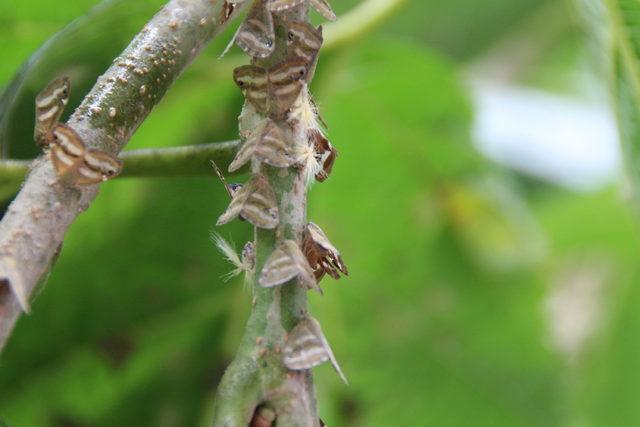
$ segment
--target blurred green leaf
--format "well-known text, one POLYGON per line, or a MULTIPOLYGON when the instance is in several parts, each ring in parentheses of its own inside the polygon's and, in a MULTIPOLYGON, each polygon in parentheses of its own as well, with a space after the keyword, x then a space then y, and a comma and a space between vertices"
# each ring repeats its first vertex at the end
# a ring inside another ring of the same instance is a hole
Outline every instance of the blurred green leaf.
POLYGON ((610 22, 611 42, 602 47, 611 48, 613 82, 614 100, 617 114, 624 157, 636 207, 640 206, 640 111, 639 107, 640 103, 640 34, 635 30, 640 23, 640 4, 632 0, 612 0, 604 2, 610 22))
POLYGON ((506 272, 534 266, 544 258, 546 250, 544 239, 535 219, 521 197, 504 178, 492 177, 478 177, 468 182, 452 183, 444 186, 440 193, 441 203, 446 213, 453 231, 480 266, 492 270, 506 272))
MULTIPOLYGON (((0 407, 0 412, 11 425, 43 425, 55 424, 56 418, 73 420, 80 423, 110 425, 109 420, 115 419, 128 425, 139 425, 154 419, 164 425, 161 419, 162 413, 150 413, 136 406, 134 402, 163 395, 162 388, 171 388, 174 393, 178 387, 193 387, 205 390, 211 385, 206 382, 216 357, 220 352, 221 323, 224 317, 224 303, 214 296, 150 320, 141 328, 119 330, 111 337, 88 348, 69 350, 66 357, 59 364, 30 374, 0 407), (124 410, 121 414, 114 413, 116 409, 124 410)), ((178 405, 189 406, 189 396, 178 396, 172 404, 177 412, 175 422, 170 425, 185 425, 187 417, 178 405)))
MULTIPOLYGON (((439 193, 451 185, 471 191, 472 187, 459 187, 490 170, 468 142, 470 119, 468 102, 449 65, 411 44, 379 39, 335 60, 325 72, 332 75, 330 83, 321 76, 318 97, 331 128, 330 137, 340 152, 332 178, 312 191, 310 219, 321 225, 342 252, 352 274, 343 283, 325 284, 326 297, 313 305, 352 384, 347 391, 339 387, 334 376, 325 370, 318 377, 322 392, 321 402, 331 399, 333 410, 327 424, 372 426, 403 425, 468 425, 470 419, 476 425, 554 425, 560 420, 558 362, 544 344, 544 323, 538 308, 543 295, 534 278, 521 271, 501 278, 486 274, 465 252, 460 240, 470 238, 477 244, 481 238, 464 232, 457 238, 451 233, 449 213, 439 205, 439 193)), ((484 199, 481 209, 503 209, 497 198, 484 199)), ((495 250, 500 241, 490 238, 477 249, 486 252, 495 250)), ((490 218, 500 228, 513 226, 506 216, 490 218)), ((494 213, 471 219, 479 227, 494 213)), ((493 233, 491 229, 477 228, 473 233, 493 233)))

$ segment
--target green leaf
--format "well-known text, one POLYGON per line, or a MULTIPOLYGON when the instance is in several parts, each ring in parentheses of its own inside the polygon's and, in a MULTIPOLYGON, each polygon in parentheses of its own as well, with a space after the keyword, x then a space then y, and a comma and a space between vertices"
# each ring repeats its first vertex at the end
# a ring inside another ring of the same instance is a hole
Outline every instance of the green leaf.
POLYGON ((640 208, 640 62, 640 33, 636 30, 640 24, 640 3, 634 0, 606 0, 607 13, 610 23, 610 27, 612 41, 609 45, 611 49, 610 55, 612 62, 614 104, 617 112, 621 141, 625 162, 635 206, 640 208))
MULTIPOLYGON (((115 419, 128 425, 139 425, 153 418, 159 422, 160 414, 150 414, 135 403, 163 395, 162 389, 170 388, 174 393, 181 388, 202 388, 206 385, 197 380, 209 372, 220 353, 224 305, 216 296, 210 297, 181 308, 172 313, 159 316, 132 330, 126 329, 118 330, 114 336, 95 345, 66 351, 66 357, 55 364, 34 372, 17 386, 2 389, 7 392, 0 404, 0 413, 10 425, 30 426, 55 424, 55 419, 66 419, 93 425, 113 425, 107 421, 115 419)), ((171 405, 189 406, 190 395, 177 396, 171 405)), ((186 425, 189 418, 186 414, 181 414, 186 425)))
POLYGON ((509 202, 482 188, 480 179, 493 169, 479 157, 469 142, 470 115, 468 101, 451 67, 438 57, 411 44, 379 38, 336 60, 320 75, 318 98, 330 127, 330 138, 340 152, 333 174, 326 183, 315 187, 310 196, 310 219, 319 224, 341 251, 351 274, 339 283, 324 279, 325 297, 312 305, 351 383, 348 389, 342 388, 328 367, 317 370, 322 402, 332 402, 327 424, 375 426, 402 425, 489 425, 534 426, 557 425, 561 417, 559 373, 561 366, 545 344, 544 320, 539 308, 544 295, 536 279, 515 262, 509 275, 497 275, 480 265, 492 250, 503 251, 503 236, 506 232, 509 251, 523 249, 526 241, 513 245, 513 236, 526 240, 527 232, 510 233, 521 224, 511 209, 503 210, 509 202), (453 186, 463 192, 464 205, 474 199, 470 225, 454 227, 450 212, 441 205, 441 194, 453 186))

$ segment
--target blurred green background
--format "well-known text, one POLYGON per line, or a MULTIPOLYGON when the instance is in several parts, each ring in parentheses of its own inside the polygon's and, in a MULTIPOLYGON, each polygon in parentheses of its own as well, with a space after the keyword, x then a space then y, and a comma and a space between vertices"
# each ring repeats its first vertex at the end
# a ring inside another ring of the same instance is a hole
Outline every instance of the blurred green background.
MULTIPOLYGON (((313 314, 319 319, 351 384, 344 387, 329 365, 315 369, 321 417, 332 426, 640 426, 640 288, 638 282, 637 216, 627 203, 618 169, 589 188, 567 185, 542 173, 525 173, 511 161, 495 163, 478 151, 474 121, 480 115, 474 82, 490 80, 511 87, 534 89, 607 109, 606 90, 574 2, 554 0, 409 0, 374 30, 323 53, 312 89, 329 124, 329 137, 340 153, 330 180, 311 188, 308 217, 320 225, 341 251, 352 275, 337 282, 324 278, 325 296, 310 295, 313 314)), ((214 175, 190 178, 118 179, 103 185, 97 201, 71 226, 61 256, 33 307, 33 314, 21 319, 0 361, 0 419, 10 427, 65 426, 208 426, 215 387, 239 342, 250 308, 251 294, 238 280, 225 283, 220 277, 230 269, 208 237, 229 199, 214 175)), ((0 140, 6 157, 29 158, 37 154, 32 140, 33 97, 53 75, 64 72, 72 76, 75 105, 131 38, 164 2, 157 0, 67 0, 61 4, 43 0, 0 0, 0 89, 0 140), (76 19, 24 68, 20 68, 43 43, 76 19)), ((235 29, 222 34, 179 80, 129 143, 128 149, 173 146, 235 139, 242 98, 231 79, 232 66, 243 59, 236 48, 224 61, 216 59, 235 29)), ((217 230, 240 248, 252 233, 246 223, 236 223, 217 230)), ((359 0, 334 1, 337 14, 348 12, 359 0)))

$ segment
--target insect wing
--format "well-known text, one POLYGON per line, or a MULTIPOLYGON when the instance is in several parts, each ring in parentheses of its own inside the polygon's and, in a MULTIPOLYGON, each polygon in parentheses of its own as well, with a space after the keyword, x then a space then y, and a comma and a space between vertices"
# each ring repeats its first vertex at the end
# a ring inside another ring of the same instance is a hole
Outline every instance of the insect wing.
POLYGON ((236 156, 230 164, 228 168, 229 172, 234 172, 241 168, 245 164, 251 159, 255 151, 258 137, 254 136, 243 143, 236 156))
POLYGON ((290 24, 288 31, 288 46, 290 55, 304 59, 308 64, 312 64, 315 60, 323 42, 322 27, 316 28, 307 22, 294 22, 290 24))
POLYGON ((263 175, 256 175, 252 180, 247 196, 242 208, 241 216, 256 227, 267 229, 273 229, 279 224, 279 216, 276 197, 267 180, 263 175))
POLYGON ((35 102, 35 121, 34 138, 37 143, 41 145, 45 145, 51 141, 47 141, 49 133, 51 132, 59 120, 69 99, 70 89, 70 80, 66 77, 60 77, 49 83, 37 96, 35 102))
POLYGON ((275 34, 273 18, 269 9, 264 0, 256 0, 245 21, 241 24, 240 28, 235 37, 236 44, 250 56, 260 58, 266 58, 272 53, 275 47, 275 34))
POLYGON ((345 384, 348 384, 346 377, 342 371, 332 350, 324 334, 318 321, 312 317, 308 317, 309 327, 312 332, 322 341, 324 347, 327 352, 330 361, 334 369, 345 384))
POLYGON ((252 132, 251 136, 245 141, 238 151, 234 159, 231 163, 228 168, 229 172, 234 172, 241 168, 245 164, 252 158, 256 150, 259 139, 262 132, 265 127, 265 124, 257 126, 256 131, 252 132))
POLYGON ((255 155, 261 161, 271 166, 280 168, 292 166, 296 161, 291 143, 291 137, 279 126, 274 122, 269 120, 257 139, 255 155))
POLYGON ((294 278, 298 274, 298 270, 295 264, 283 246, 280 246, 274 250, 267 260, 260 276, 259 281, 260 285, 264 287, 274 287, 285 283, 294 278))
POLYGON ((77 169, 76 177, 74 181, 77 185, 93 185, 108 180, 118 175, 122 168, 122 163, 111 155, 103 151, 94 149, 90 149, 85 152, 77 169))
POLYGON ((309 319, 304 319, 294 327, 294 329, 289 333, 284 350, 283 362, 288 369, 295 370, 303 370, 310 369, 323 363, 329 360, 329 355, 323 345, 322 340, 313 333, 309 326, 309 319))
POLYGON ((260 161, 275 167, 288 167, 294 164, 296 160, 293 153, 293 149, 290 142, 292 140, 287 135, 283 129, 269 118, 262 126, 258 126, 257 130, 242 146, 229 167, 229 171, 233 172, 239 169, 254 156, 260 161))
POLYGON ((242 91, 246 100, 254 106, 259 113, 266 114, 268 111, 268 74, 266 70, 260 67, 249 65, 237 67, 234 71, 234 80, 236 84, 242 91))
POLYGON ((251 186, 251 182, 250 182, 238 190, 232 197, 232 199, 227 209, 218 219, 216 224, 219 226, 225 224, 229 222, 238 216, 241 212, 244 204, 248 196, 249 191, 251 186))
POLYGON ((311 5, 325 18, 330 21, 335 21, 337 17, 327 0, 310 0, 311 5))
POLYGON ((281 285, 291 280, 297 276, 303 284, 309 288, 319 290, 316 283, 313 271, 304 255, 295 241, 291 240, 286 240, 277 248, 267 260, 260 276, 259 283, 265 287, 271 287, 281 285))
POLYGON ((52 131, 52 146, 50 155, 55 170, 58 176, 62 178, 68 178, 72 181, 75 181, 76 171, 81 162, 86 150, 85 144, 76 132, 65 124, 57 124, 52 131))
POLYGON ((336 158, 338 154, 337 150, 332 145, 326 137, 319 131, 315 130, 311 136, 318 161, 322 164, 322 170, 316 174, 315 179, 320 182, 324 182, 330 175, 336 158))
MULTIPOLYGON (((316 255, 317 263, 323 266, 332 277, 339 278, 339 275, 335 269, 336 268, 345 275, 349 275, 348 270, 341 257, 340 253, 335 246, 331 243, 326 235, 320 227, 311 221, 305 229, 305 254, 312 250, 316 255)), ((310 261, 311 267, 315 267, 314 263, 310 261)))
POLYGON ((275 196, 265 177, 261 175, 255 175, 249 182, 237 191, 232 200, 227 210, 220 217, 217 222, 217 225, 226 224, 239 215, 257 227, 261 228, 270 229, 275 228, 279 222, 279 218, 277 204, 275 196))
POLYGON ((295 370, 303 370, 310 369, 329 360, 342 380, 347 384, 347 380, 340 367, 322 331, 319 323, 311 317, 307 317, 299 322, 288 335, 283 354, 283 362, 288 369, 295 370))
POLYGON ((298 97, 304 85, 304 79, 307 73, 307 64, 302 58, 295 58, 283 62, 271 68, 268 73, 269 93, 269 97, 274 104, 270 106, 270 113, 277 117, 283 116, 292 106, 298 97))
POLYGON ((271 0, 269 4, 270 10, 276 12, 284 11, 304 3, 305 0, 271 0))
POLYGON ((316 282, 313 270, 296 242, 292 240, 288 240, 284 242, 285 249, 296 267, 300 281, 309 289, 313 289, 321 293, 322 293, 316 282))

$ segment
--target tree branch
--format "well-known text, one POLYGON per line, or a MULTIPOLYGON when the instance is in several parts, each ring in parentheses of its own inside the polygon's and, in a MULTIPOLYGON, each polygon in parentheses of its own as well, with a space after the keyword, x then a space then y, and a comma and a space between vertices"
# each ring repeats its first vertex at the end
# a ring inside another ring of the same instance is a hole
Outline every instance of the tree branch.
MULTIPOLYGON (((266 176, 276 196, 280 215, 277 230, 255 229, 255 245, 256 255, 253 285, 254 305, 235 359, 227 369, 219 385, 215 402, 213 427, 243 427, 249 424, 257 408, 265 406, 273 410, 277 418, 274 425, 315 427, 319 425, 314 387, 310 370, 292 371, 284 366, 282 353, 288 332, 302 319, 308 315, 306 286, 300 286, 297 279, 273 288, 260 287, 258 278, 268 258, 282 241, 290 239, 300 243, 306 220, 307 187, 303 171, 295 168, 277 169, 262 163, 259 171, 266 176)), ((254 61, 261 67, 269 68, 287 58, 286 43, 286 29, 276 28, 276 51, 265 60, 254 61)), ((285 12, 276 22, 280 27, 289 22, 308 20, 308 7, 304 4, 285 12)), ((241 115, 241 132, 247 132, 263 119, 253 108, 247 108, 245 103, 245 109, 241 115)), ((302 140, 290 141, 291 145, 303 146, 308 144, 306 133, 294 136, 302 140)))
MULTIPOLYGON (((224 142, 164 148, 155 148, 132 150, 123 152, 119 156, 126 166, 118 177, 139 177, 186 176, 211 175, 212 170, 209 160, 213 160, 218 164, 222 166, 226 165, 232 160, 240 144, 239 140, 224 142)), ((21 183, 28 174, 32 160, 0 160, 0 176, 4 177, 0 191, 7 192, 17 191, 21 183)))
MULTIPOLYGON (((99 80, 67 123, 78 132, 89 147, 101 149, 112 154, 120 152, 138 127, 184 69, 206 44, 227 25, 228 20, 223 19, 223 0, 171 0, 149 22, 99 80)), ((4 346, 22 310, 28 308, 28 302, 41 278, 46 272, 63 240, 66 231, 78 214, 88 208, 98 192, 98 186, 79 188, 67 187, 59 182, 50 161, 43 156, 34 161, 32 169, 20 192, 7 211, 0 224, 0 350, 4 346)), ((235 15, 244 4, 236 7, 235 15)))

